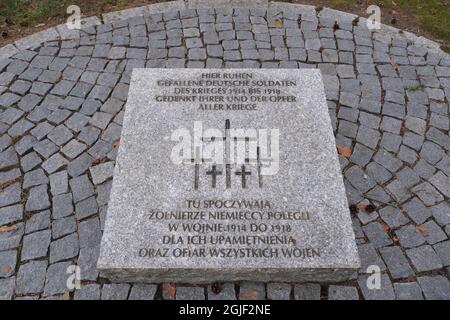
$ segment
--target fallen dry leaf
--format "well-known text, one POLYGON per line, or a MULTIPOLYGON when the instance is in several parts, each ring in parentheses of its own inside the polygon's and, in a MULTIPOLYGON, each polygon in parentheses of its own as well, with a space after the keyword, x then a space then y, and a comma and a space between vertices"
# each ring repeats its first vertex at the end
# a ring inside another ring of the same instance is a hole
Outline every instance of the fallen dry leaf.
POLYGON ((39 23, 41 24, 38 24, 34 27, 37 28, 45 26, 45 24, 43 23, 39 23))
POLYGON ((10 273, 12 271, 12 267, 10 265, 6 265, 3 269, 4 273, 10 273))
POLYGON ((0 227, 0 232, 6 232, 13 231, 17 230, 17 226, 13 225, 14 226, 4 226, 0 227))
POLYGON ((246 290, 248 291, 244 291, 240 292, 240 297, 243 298, 255 298, 257 296, 257 292, 254 290, 246 290))
POLYGON ((223 289, 223 283, 217 282, 212 285, 211 289, 214 294, 219 294, 223 289))
POLYGON ((70 300, 70 292, 65 292, 63 295, 62 299, 65 300, 70 300))
POLYGON ((118 147, 120 144, 120 139, 118 139, 114 141, 113 142, 112 144, 114 148, 118 147))
POLYGON ((374 211, 375 211, 375 207, 371 204, 359 203, 355 206, 357 206, 357 208, 360 212, 364 212, 371 213, 374 211))
POLYGON ((350 147, 337 147, 338 153, 343 156, 349 158, 351 156, 352 152, 352 148, 350 147))
POLYGON ((427 227, 424 225, 418 225, 420 226, 416 226, 416 231, 420 233, 424 233, 428 231, 427 227))
POLYGON ((390 228, 385 222, 381 221, 380 223, 385 232, 387 232, 391 229, 390 228))
POLYGON ((176 293, 176 287, 171 283, 164 283, 162 287, 163 292, 165 293, 172 298, 175 299, 176 293))
POLYGON ((390 63, 392 67, 396 70, 399 68, 399 65, 394 62, 395 61, 390 60, 390 63))
POLYGON ((276 18, 272 20, 272 23, 273 27, 277 28, 281 28, 283 25, 283 23, 281 19, 276 18))

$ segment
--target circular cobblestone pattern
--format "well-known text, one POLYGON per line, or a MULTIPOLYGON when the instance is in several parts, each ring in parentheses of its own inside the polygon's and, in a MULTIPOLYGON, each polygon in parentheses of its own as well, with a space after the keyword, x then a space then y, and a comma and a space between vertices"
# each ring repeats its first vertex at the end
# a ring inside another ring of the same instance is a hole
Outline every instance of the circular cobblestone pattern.
POLYGON ((370 32, 358 19, 331 19, 317 14, 305 16, 288 10, 269 13, 264 7, 251 9, 220 9, 174 10, 105 23, 83 29, 78 39, 47 41, 31 49, 18 50, 14 55, 0 61, 0 299, 356 299, 450 299, 450 181, 450 138, 449 134, 450 56, 416 43, 399 33, 370 32), (358 275, 351 281, 333 284, 263 283, 242 282, 210 286, 177 286, 175 296, 172 285, 112 283, 97 273, 96 264, 113 173, 111 169, 118 147, 131 70, 136 67, 197 68, 319 68, 322 72, 337 146, 345 151, 340 158, 362 265, 358 275), (68 265, 81 266, 82 289, 69 292, 66 285, 68 265), (381 290, 368 290, 366 284, 368 265, 378 265, 381 270, 381 290))

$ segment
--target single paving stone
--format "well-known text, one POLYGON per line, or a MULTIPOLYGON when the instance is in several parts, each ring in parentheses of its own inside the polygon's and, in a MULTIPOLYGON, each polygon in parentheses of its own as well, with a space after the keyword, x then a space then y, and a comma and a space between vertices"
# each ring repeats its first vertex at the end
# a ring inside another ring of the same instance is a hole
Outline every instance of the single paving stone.
POLYGON ((48 138, 57 145, 60 146, 64 144, 70 140, 73 136, 69 129, 65 126, 64 125, 60 125, 56 127, 48 134, 48 138))
POLYGON ((208 300, 236 300, 236 296, 235 287, 233 283, 218 283, 210 286, 208 286, 208 300))
POLYGON ((25 235, 23 241, 23 245, 21 253, 21 261, 31 260, 47 256, 48 250, 50 243, 51 238, 51 234, 50 230, 45 230, 25 235))
POLYGON ((387 274, 383 273, 382 272, 380 280, 380 288, 374 288, 370 286, 374 284, 369 277, 373 276, 375 275, 360 275, 358 279, 358 283, 361 290, 363 296, 365 300, 395 300, 395 295, 394 290, 390 279, 387 274))
POLYGON ((64 218, 55 220, 52 223, 52 237, 53 239, 57 239, 77 231, 77 226, 74 216, 64 218))
POLYGON ((64 237, 58 240, 54 241, 50 244, 50 257, 49 261, 52 263, 67 259, 72 258, 78 255, 79 249, 79 243, 77 233, 72 234, 64 237))
POLYGON ((40 164, 42 163, 42 161, 40 157, 35 152, 31 152, 21 158, 21 166, 24 172, 27 172, 35 168, 40 164))
POLYGON ((368 244, 364 244, 358 245, 358 250, 360 258, 361 263, 361 267, 360 268, 359 273, 367 273, 369 268, 374 265, 379 267, 381 272, 386 270, 386 265, 376 251, 374 247, 371 243, 366 243, 368 244))
POLYGON ((321 288, 319 284, 307 283, 303 284, 298 284, 294 286, 294 294, 295 300, 320 300, 320 294, 321 288))
POLYGON ((112 162, 108 162, 97 165, 90 168, 90 171, 92 179, 95 185, 100 184, 104 182, 113 176, 114 170, 114 162, 110 161, 112 162))
POLYGON ((107 127, 108 123, 110 122, 113 116, 111 114, 103 112, 96 112, 93 116, 90 121, 90 125, 91 124, 103 130, 107 127))
POLYGON ((70 129, 76 132, 80 132, 89 121, 89 117, 81 113, 75 112, 65 123, 65 125, 70 129))
POLYGON ((49 176, 50 184, 50 188, 52 195, 57 195, 65 193, 68 191, 68 176, 67 171, 60 171, 49 176))
POLYGON ((433 216, 438 224, 442 226, 450 224, 450 204, 445 202, 443 202, 439 204, 432 207, 431 206, 431 211, 433 216))
POLYGON ((379 212, 380 216, 383 220, 391 229, 396 228, 397 228, 406 224, 410 221, 399 209, 391 206, 387 206, 384 208, 379 210, 379 212))
POLYGON ((91 247, 96 247, 100 245, 101 238, 100 223, 98 218, 94 218, 80 222, 78 227, 80 243, 80 248, 91 247))
POLYGON ((43 291, 46 278, 46 273, 48 264, 46 260, 40 260, 38 261, 31 261, 25 264, 21 265, 17 274, 16 285, 16 293, 21 294, 28 294, 39 293, 43 291))
POLYGON ((393 173, 400 169, 402 165, 402 161, 401 161, 395 157, 390 153, 381 149, 375 154, 374 158, 375 162, 376 162, 388 170, 393 173))
POLYGON ((422 233, 428 244, 432 245, 439 242, 446 240, 447 240, 447 236, 446 235, 442 230, 434 221, 430 220, 420 226, 420 229, 422 233))
POLYGON ((83 144, 74 139, 71 140, 71 141, 64 146, 61 150, 64 155, 70 159, 74 159, 75 158, 83 152, 87 147, 83 144))
POLYGON ((380 248, 392 244, 392 241, 387 234, 379 222, 373 222, 363 227, 362 227, 364 232, 373 246, 376 248, 380 248))
POLYGON ((11 300, 14 292, 15 286, 15 281, 16 281, 15 277, 9 277, 11 278, 1 279, 0 280, 0 300, 11 300))
POLYGON ((347 178, 350 183, 358 190, 362 192, 366 192, 371 189, 376 185, 375 181, 368 177, 360 167, 356 166, 352 166, 352 167, 348 169, 345 173, 345 178, 347 178))
POLYGON ((19 204, 15 205, 14 205, 6 207, 0 208, 0 226, 12 223, 13 222, 18 221, 23 219, 23 205, 19 204))
POLYGON ((128 294, 130 290, 130 285, 128 284, 104 284, 101 293, 101 300, 126 300, 128 296, 128 294))
POLYGON ((414 225, 407 225, 395 231, 396 236, 399 238, 399 241, 402 247, 407 248, 412 248, 417 247, 425 243, 427 241, 426 240, 422 234, 414 225))
POLYGON ((402 205, 407 215, 417 224, 421 224, 425 222, 431 215, 431 211, 426 207, 424 205, 417 197, 415 197, 403 205, 402 205))
POLYGON ((433 248, 439 257, 442 262, 444 266, 450 266, 450 240, 448 240, 443 242, 435 244, 433 247, 433 248))
POLYGON ((445 153, 442 148, 438 145, 432 142, 428 141, 426 141, 423 145, 421 150, 420 153, 420 157, 422 158, 430 164, 432 165, 436 165, 445 155, 445 153))
POLYGON ((355 287, 346 286, 330 285, 328 291, 328 300, 359 300, 359 296, 357 288, 355 287))
POLYGON ((438 192, 430 183, 426 182, 424 182, 414 187, 411 191, 416 194, 421 201, 427 206, 432 206, 444 200, 444 198, 441 193, 438 192))
POLYGON ((42 169, 37 169, 26 173, 24 177, 23 188, 27 189, 31 187, 44 184, 48 184, 49 180, 42 169))
POLYGON ((397 279, 406 278, 410 276, 414 275, 414 272, 410 266, 404 254, 398 246, 392 247, 386 247, 380 249, 380 253, 388 268, 391 275, 393 279, 397 279))
POLYGON ((239 296, 239 300, 261 300, 265 299, 265 287, 264 283, 249 282, 247 281, 241 283, 240 286, 239 296))
POLYGON ((6 92, 0 96, 0 106, 6 107, 10 107, 19 101, 21 97, 18 95, 8 92, 6 92))
POLYGON ((41 212, 33 214, 26 222, 25 231, 26 234, 50 228, 50 214, 51 216, 50 210, 46 210, 41 212))
MULTIPOLYGON (((121 125, 119 125, 113 122, 108 125, 107 129, 103 132, 102 137, 101 135, 102 140, 112 143, 114 143, 120 140, 121 131, 122 129, 121 125)), ((117 115, 114 121, 116 121, 121 116, 120 112, 117 118, 117 115)))
POLYGON ((21 199, 21 192, 20 183, 15 183, 7 187, 0 192, 0 207, 3 207, 11 205, 16 203, 20 201, 21 199))
POLYGON ((411 282, 407 283, 394 283, 394 290, 398 301, 399 300, 424 300, 423 296, 422 291, 420 287, 417 282, 411 282))
POLYGON ((90 197, 88 198, 77 203, 76 202, 75 208, 75 212, 78 220, 83 219, 95 214, 98 212, 98 207, 97 202, 94 197, 90 197))
POLYGON ((21 171, 17 168, 6 171, 0 171, 0 184, 3 184, 7 182, 12 182, 12 181, 17 179, 22 175, 21 171))
POLYGON ((88 170, 91 165, 92 161, 92 159, 87 153, 83 153, 83 154, 74 160, 73 160, 68 164, 67 169, 68 172, 71 177, 77 177, 84 173, 88 170))
POLYGON ((128 300, 153 300, 157 289, 157 285, 138 284, 134 284, 129 295, 128 300))
POLYGON ((429 179, 429 182, 445 196, 448 198, 449 196, 450 198, 450 179, 445 174, 440 171, 439 171, 429 179))
MULTIPOLYGON (((80 248, 80 251, 77 263, 81 270, 81 280, 86 280, 93 281, 97 280, 99 273, 97 269, 97 263, 100 251, 100 245, 89 247, 84 247, 80 248)), ((100 236, 100 230, 99 233, 100 236)))
POLYGON ((85 199, 89 197, 94 194, 94 188, 87 175, 84 175, 70 179, 69 184, 72 191, 74 203, 85 199))
POLYGON ((270 300, 290 300, 290 295, 292 290, 292 286, 290 284, 282 283, 268 283, 267 286, 267 298, 270 300))
POLYGON ((436 253, 431 246, 427 245, 422 246, 417 248, 406 250, 406 254, 410 260, 415 269, 419 272, 430 271, 441 269, 443 266, 438 255, 436 253))
POLYGON ((84 284, 86 285, 82 285, 80 289, 75 290, 74 295, 74 300, 100 300, 100 285, 96 284, 84 284))
POLYGON ((73 262, 69 261, 61 262, 50 265, 47 270, 46 279, 43 296, 47 297, 71 291, 67 287, 67 281, 70 276, 67 272, 69 266, 73 265, 73 262))
POLYGON ((446 278, 442 276, 438 275, 439 276, 426 276, 418 277, 417 280, 419 284, 422 289, 424 295, 427 300, 450 300, 450 281, 446 278))
POLYGON ((13 166, 16 166, 19 162, 19 160, 15 151, 13 147, 10 147, 4 151, 0 154, 0 170, 3 170, 13 166))
POLYGON ((202 287, 177 287, 176 292, 176 299, 179 300, 203 300, 205 299, 204 288, 202 287))
POLYGON ((58 151, 58 146, 57 146, 52 142, 48 139, 45 139, 35 144, 33 147, 36 152, 46 159, 50 157, 53 154, 58 151))
POLYGON ((50 207, 50 203, 47 191, 47 185, 40 185, 30 189, 30 190, 27 201, 25 207, 26 211, 37 211, 46 209, 50 207))
MULTIPOLYGON (((356 143, 351 156, 350 159, 351 162, 360 166, 363 167, 369 163, 374 153, 375 152, 360 143, 356 143)), ((373 175, 369 174, 372 178, 376 178, 373 175)), ((377 172, 372 171, 372 173, 376 173, 380 170, 375 171, 377 172)), ((376 164, 372 162, 368 165, 372 164, 376 164)), ((377 168, 373 168, 371 169, 375 169, 377 168)), ((385 168, 384 171, 386 171, 385 168)))
POLYGON ((53 196, 52 201, 52 217, 55 219, 62 218, 71 215, 74 211, 74 209, 72 201, 72 195, 71 193, 67 193, 65 194, 57 195, 53 196))
POLYGON ((0 252, 0 278, 4 278, 12 276, 15 272, 16 265, 17 259, 17 251, 15 250, 8 250, 10 251, 6 251, 0 252))

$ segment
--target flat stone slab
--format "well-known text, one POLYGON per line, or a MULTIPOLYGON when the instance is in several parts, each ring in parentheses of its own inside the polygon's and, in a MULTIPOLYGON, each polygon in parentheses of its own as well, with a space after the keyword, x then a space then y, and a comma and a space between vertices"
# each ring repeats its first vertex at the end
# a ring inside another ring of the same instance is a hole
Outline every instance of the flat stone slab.
POLYGON ((232 69, 134 69, 131 82, 98 266, 103 275, 113 280, 126 281, 201 283, 244 280, 263 281, 344 281, 359 268, 359 260, 320 71, 311 69, 286 70, 232 69))

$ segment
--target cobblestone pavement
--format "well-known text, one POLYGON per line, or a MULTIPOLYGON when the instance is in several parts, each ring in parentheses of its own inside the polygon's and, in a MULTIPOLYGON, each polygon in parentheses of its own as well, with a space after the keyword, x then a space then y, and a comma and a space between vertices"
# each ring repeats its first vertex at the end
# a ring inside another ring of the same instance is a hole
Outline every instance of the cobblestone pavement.
POLYGON ((369 31, 361 21, 347 16, 332 18, 313 12, 308 14, 257 7, 250 9, 221 9, 173 10, 104 23, 84 29, 79 39, 47 41, 30 49, 19 50, 9 58, 0 61, 0 299, 333 299, 450 299, 450 181, 449 101, 450 97, 450 57, 409 40, 403 35, 369 31), (96 272, 96 263, 112 179, 131 71, 135 67, 237 68, 319 68, 323 75, 337 147, 352 147, 352 154, 340 158, 362 264, 359 274, 350 282, 331 284, 242 283, 204 286, 177 286, 176 293, 171 285, 111 283, 96 272), (82 289, 69 292, 66 285, 68 267, 75 264, 81 267, 82 289), (368 290, 366 284, 368 265, 378 265, 382 270, 381 290, 368 290))

